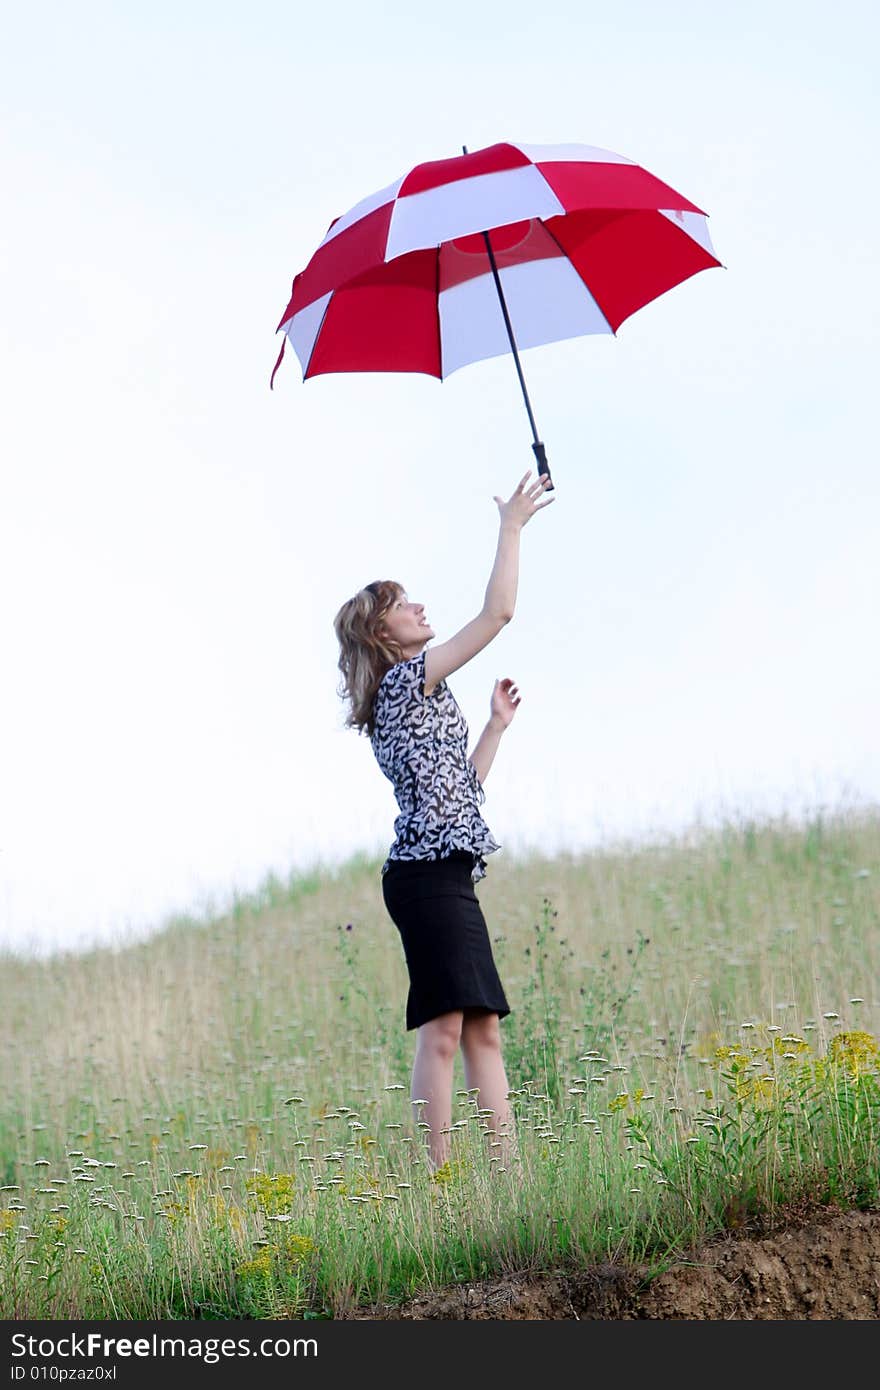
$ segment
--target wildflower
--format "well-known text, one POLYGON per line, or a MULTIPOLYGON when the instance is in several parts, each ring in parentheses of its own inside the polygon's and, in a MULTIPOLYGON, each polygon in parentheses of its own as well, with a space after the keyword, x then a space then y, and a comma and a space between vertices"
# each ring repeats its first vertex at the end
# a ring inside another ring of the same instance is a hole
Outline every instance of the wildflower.
POLYGON ((880 1052, 880 1046, 871 1034, 862 1030, 839 1033, 833 1040, 829 1049, 829 1055, 834 1062, 844 1066, 856 1081, 864 1071, 872 1068, 876 1069, 880 1052))
POLYGON ((237 1273, 245 1279, 257 1277, 267 1278, 271 1275, 272 1261, 272 1249, 267 1243, 253 1258, 238 1267, 237 1273))
POLYGON ((247 1180, 246 1187, 265 1215, 276 1215, 289 1209, 292 1203, 296 1175, 283 1173, 272 1176, 259 1174, 247 1180))

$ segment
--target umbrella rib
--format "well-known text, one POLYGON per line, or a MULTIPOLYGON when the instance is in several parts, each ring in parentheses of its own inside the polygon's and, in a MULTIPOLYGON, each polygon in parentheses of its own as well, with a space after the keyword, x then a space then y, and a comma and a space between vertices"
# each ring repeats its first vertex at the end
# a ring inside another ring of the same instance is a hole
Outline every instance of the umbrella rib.
MULTIPOLYGON (((558 248, 563 257, 574 267, 569 254, 549 227, 547 222, 541 219, 539 224, 558 248)), ((584 286, 592 297, 609 327, 612 336, 616 337, 617 335, 605 311, 599 302, 594 291, 576 271, 584 286)))
POLYGON ((439 378, 442 382, 444 378, 443 371, 443 352, 442 327, 440 313, 440 255, 443 244, 438 242, 435 269, 435 296, 437 328, 439 378))
POLYGON ((303 372, 303 382, 307 379, 314 353, 320 336, 324 326, 329 308, 333 300, 335 291, 330 294, 326 303, 322 314, 320 323, 316 332, 309 355, 307 364, 303 372))

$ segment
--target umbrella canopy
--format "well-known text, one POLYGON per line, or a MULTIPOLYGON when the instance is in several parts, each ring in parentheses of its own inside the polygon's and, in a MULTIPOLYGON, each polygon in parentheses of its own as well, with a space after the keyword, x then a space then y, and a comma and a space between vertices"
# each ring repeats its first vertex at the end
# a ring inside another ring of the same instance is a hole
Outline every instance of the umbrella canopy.
POLYGON ((516 347, 525 348, 585 334, 612 333, 636 310, 698 272, 720 264, 713 251, 703 211, 628 158, 582 145, 540 146, 504 143, 444 160, 422 164, 335 220, 305 269, 294 278, 291 297, 278 325, 297 353, 305 379, 332 372, 417 372, 443 378, 466 364, 506 352, 513 345, 498 297, 502 294, 516 347))

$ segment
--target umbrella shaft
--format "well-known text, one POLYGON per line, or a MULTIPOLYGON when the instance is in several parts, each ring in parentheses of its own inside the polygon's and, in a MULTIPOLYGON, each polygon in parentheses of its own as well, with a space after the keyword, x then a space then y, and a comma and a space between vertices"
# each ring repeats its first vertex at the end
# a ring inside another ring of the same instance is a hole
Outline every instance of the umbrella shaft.
POLYGON ((532 431, 535 444, 540 442, 522 370, 517 347, 494 253, 489 236, 488 231, 484 231, 483 235, 492 272, 504 320, 532 431))
MULTIPOLYGON (((549 474, 544 443, 540 441, 520 361, 517 347, 494 253, 488 231, 484 230, 483 235, 508 337, 533 435, 533 449, 538 465, 538 474, 549 474)), ((462 154, 468 154, 467 146, 462 145, 462 154)), ((549 487, 554 487, 551 480, 549 487)))

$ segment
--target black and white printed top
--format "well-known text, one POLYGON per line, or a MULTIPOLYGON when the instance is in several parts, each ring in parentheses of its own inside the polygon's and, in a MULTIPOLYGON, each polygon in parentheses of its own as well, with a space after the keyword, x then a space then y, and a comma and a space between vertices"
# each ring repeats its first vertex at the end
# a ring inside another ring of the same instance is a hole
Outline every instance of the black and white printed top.
POLYGON ((436 860, 456 850, 470 851, 477 857, 471 878, 475 881, 485 876, 484 857, 500 848, 477 810, 486 798, 475 768, 467 755, 468 725, 445 680, 438 682, 429 696, 425 696, 425 652, 397 664, 385 674, 374 700, 374 730, 370 741, 380 768, 392 783, 400 812, 394 823, 395 838, 382 870, 383 874, 392 860, 436 860))

